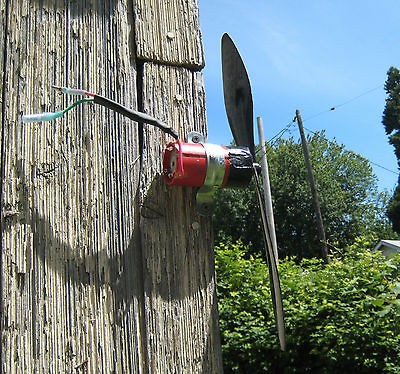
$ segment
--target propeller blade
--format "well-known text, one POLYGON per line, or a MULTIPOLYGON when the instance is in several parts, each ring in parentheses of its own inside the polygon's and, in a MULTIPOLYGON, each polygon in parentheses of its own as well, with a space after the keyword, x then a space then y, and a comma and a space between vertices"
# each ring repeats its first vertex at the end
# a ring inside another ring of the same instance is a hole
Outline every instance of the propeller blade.
POLYGON ((269 272, 270 278, 270 285, 272 298, 274 309, 276 325, 281 349, 283 352, 286 347, 285 329, 283 307, 282 300, 282 296, 279 277, 277 266, 277 259, 273 250, 271 238, 269 233, 266 215, 265 213, 260 183, 256 168, 254 166, 254 173, 257 195, 261 213, 263 232, 265 244, 265 248, 269 272))
POLYGON ((237 146, 249 147, 248 148, 255 159, 254 133, 253 126, 253 104, 250 84, 246 69, 238 51, 229 35, 225 33, 222 38, 221 45, 223 83, 225 106, 230 128, 237 146))
MULTIPOLYGON (((222 38, 221 47, 224 96, 226 111, 229 123, 236 145, 249 148, 255 162, 255 152, 253 122, 253 104, 250 84, 246 69, 238 51, 228 34, 225 33, 222 38)), ((261 189, 256 167, 254 166, 254 173, 256 185, 256 190, 261 213, 265 248, 270 278, 270 285, 275 317, 276 324, 281 350, 285 350, 286 346, 285 337, 285 329, 281 290, 277 265, 277 259, 274 253, 265 213, 261 189)))

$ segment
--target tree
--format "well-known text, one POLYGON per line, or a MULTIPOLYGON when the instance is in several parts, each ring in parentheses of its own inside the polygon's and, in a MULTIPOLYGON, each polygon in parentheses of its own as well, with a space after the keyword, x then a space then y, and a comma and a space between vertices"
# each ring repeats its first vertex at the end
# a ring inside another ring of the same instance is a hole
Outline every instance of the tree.
MULTIPOLYGON (((385 89, 387 94, 386 103, 383 115, 383 122, 387 136, 389 134, 389 143, 394 146, 395 152, 398 162, 400 168, 400 70, 394 67, 390 67, 387 74, 387 79, 385 83, 385 89)), ((400 175, 399 177, 398 184, 389 203, 387 211, 388 216, 392 224, 393 229, 398 233, 400 233, 400 175)))
MULTIPOLYGON (((336 247, 343 247, 351 243, 355 237, 370 231, 381 233, 389 230, 387 219, 382 216, 383 206, 386 199, 385 193, 378 193, 376 178, 368 161, 360 155, 346 149, 335 141, 329 141, 323 133, 317 133, 308 139, 311 157, 321 200, 321 209, 328 242, 336 247)), ((307 180, 307 173, 302 153, 301 144, 291 139, 281 139, 267 149, 277 237, 279 252, 283 255, 294 255, 301 257, 318 256, 320 252, 310 190, 307 180)), ((262 247, 262 239, 257 204, 252 188, 242 190, 221 190, 217 197, 214 224, 217 243, 231 238, 235 240, 240 239, 245 243, 257 248, 262 247)))

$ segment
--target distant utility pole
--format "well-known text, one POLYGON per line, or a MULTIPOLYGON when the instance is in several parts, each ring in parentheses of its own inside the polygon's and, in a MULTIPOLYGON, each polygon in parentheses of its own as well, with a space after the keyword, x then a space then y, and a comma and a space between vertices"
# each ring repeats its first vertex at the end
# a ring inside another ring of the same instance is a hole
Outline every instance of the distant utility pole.
POLYGON ((329 261, 325 233, 320 207, 319 197, 311 163, 310 159, 309 150, 306 138, 305 138, 302 120, 300 113, 300 110, 297 109, 295 118, 297 121, 300 133, 302 145, 303 152, 308 173, 308 177, 312 195, 314 207, 316 215, 318 229, 318 233, 319 239, 322 245, 321 250, 321 254, 323 259, 327 264, 329 261))

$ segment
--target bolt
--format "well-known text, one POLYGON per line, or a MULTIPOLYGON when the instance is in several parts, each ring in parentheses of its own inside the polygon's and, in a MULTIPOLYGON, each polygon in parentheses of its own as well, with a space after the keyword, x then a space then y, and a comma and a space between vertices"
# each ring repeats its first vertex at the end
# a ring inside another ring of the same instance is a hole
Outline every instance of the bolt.
POLYGON ((167 37, 169 40, 173 40, 175 37, 175 33, 171 31, 167 32, 167 37))

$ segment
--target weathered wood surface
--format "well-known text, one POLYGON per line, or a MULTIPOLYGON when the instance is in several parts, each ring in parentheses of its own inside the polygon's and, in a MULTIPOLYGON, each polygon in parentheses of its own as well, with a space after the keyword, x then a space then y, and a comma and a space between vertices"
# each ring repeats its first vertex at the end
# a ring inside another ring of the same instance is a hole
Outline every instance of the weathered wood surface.
MULTIPOLYGON (((176 371, 173 365, 177 365, 185 373, 218 373, 220 369, 218 355, 217 319, 214 292, 215 285, 213 263, 212 242, 210 234, 208 219, 198 215, 194 207, 194 191, 190 188, 168 188, 158 178, 154 179, 153 175, 160 175, 161 163, 157 156, 161 151, 160 146, 168 140, 158 131, 146 131, 144 143, 148 145, 145 151, 144 178, 152 182, 142 205, 142 219, 140 223, 145 260, 144 273, 146 320, 149 356, 164 358, 151 363, 151 372, 164 373, 176 371), (153 313, 160 314, 160 319, 154 319, 153 313)), ((188 131, 205 131, 203 82, 200 73, 194 73, 182 68, 163 67, 147 62, 144 67, 144 95, 145 111, 169 123, 175 123, 181 134, 188 131)))
POLYGON ((75 98, 58 95, 50 88, 52 84, 84 87, 156 116, 173 126, 182 136, 194 129, 205 132, 204 93, 200 69, 203 63, 196 1, 139 1, 132 8, 130 0, 76 2, 60 0, 34 1, 0 0, 1 52, 1 131, 2 149, 1 220, 1 365, 4 372, 70 373, 74 372, 109 373, 217 373, 222 371, 215 293, 215 281, 210 223, 195 212, 194 191, 189 188, 168 188, 161 181, 161 156, 164 145, 171 140, 156 129, 138 125, 99 106, 85 105, 54 122, 25 124, 20 121, 21 114, 62 109, 75 98))
POLYGON ((138 58, 146 61, 150 61, 178 66, 186 66, 198 70, 204 66, 204 57, 201 39, 197 1, 176 0, 172 1, 148 0, 137 0, 135 7, 136 46, 138 58))

